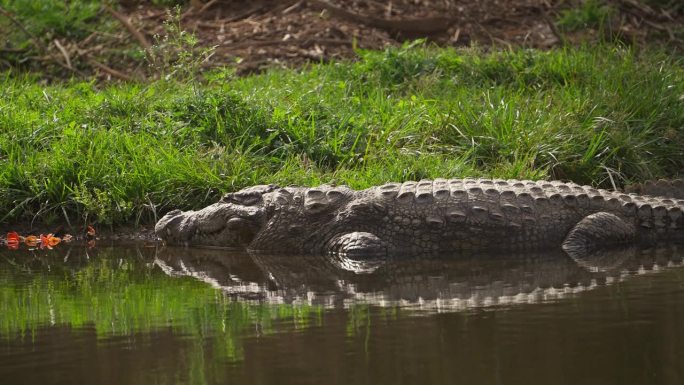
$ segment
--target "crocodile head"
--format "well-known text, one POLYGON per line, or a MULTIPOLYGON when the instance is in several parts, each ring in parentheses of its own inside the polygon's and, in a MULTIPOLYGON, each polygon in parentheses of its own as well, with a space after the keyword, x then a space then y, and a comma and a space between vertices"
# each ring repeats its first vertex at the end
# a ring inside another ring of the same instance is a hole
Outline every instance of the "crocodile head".
POLYGON ((208 246, 234 248, 245 248, 249 245, 266 221, 267 211, 264 201, 264 195, 278 188, 272 185, 264 185, 256 186, 225 195, 219 202, 197 211, 186 211, 174 210, 168 213, 158 221, 155 227, 155 233, 168 245, 200 246, 208 246))

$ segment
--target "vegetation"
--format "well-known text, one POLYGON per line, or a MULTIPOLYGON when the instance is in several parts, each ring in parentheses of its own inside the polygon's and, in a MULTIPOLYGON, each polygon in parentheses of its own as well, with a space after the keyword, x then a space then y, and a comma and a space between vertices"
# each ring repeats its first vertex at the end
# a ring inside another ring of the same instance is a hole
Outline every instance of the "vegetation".
POLYGON ((428 48, 419 43, 380 52, 361 52, 359 62, 316 65, 304 70, 275 71, 244 78, 234 78, 229 69, 206 76, 206 82, 163 80, 145 84, 98 85, 79 81, 45 86, 26 74, 5 73, 0 82, 0 223, 22 221, 63 222, 94 221, 111 224, 150 222, 170 208, 197 208, 215 200, 224 192, 259 183, 299 184, 342 183, 361 188, 385 182, 438 177, 560 178, 607 187, 630 180, 641 180, 676 174, 682 166, 684 111, 681 106, 684 89, 684 72, 679 61, 658 52, 637 53, 627 49, 609 47, 540 51, 491 52, 428 48))
POLYGON ((558 26, 565 30, 573 31, 586 28, 601 28, 608 20, 611 15, 614 11, 614 9, 598 0, 586 0, 574 8, 567 9, 562 12, 557 22, 558 26))

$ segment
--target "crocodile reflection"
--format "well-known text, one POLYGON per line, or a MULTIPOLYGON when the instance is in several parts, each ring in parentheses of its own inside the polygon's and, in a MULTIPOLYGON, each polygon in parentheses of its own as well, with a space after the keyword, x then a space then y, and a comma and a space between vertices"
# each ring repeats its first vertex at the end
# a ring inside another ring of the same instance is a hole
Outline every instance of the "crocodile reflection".
POLYGON ((245 254, 227 255, 225 250, 174 248, 163 248, 158 251, 155 263, 171 276, 190 276, 208 283, 242 300, 255 300, 273 303, 305 303, 330 307, 346 307, 361 303, 383 306, 398 306, 438 311, 450 311, 498 305, 542 302, 561 298, 626 279, 634 275, 643 274, 682 264, 682 252, 675 247, 654 249, 639 249, 635 248, 608 251, 574 259, 563 253, 535 253, 457 257, 452 256, 360 261, 331 256, 291 256, 260 254, 245 254))

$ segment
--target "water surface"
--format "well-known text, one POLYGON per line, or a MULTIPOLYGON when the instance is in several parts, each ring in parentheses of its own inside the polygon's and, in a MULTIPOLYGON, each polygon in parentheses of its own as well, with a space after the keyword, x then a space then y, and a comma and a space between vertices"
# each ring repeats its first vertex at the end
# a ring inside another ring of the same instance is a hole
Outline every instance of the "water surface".
POLYGON ((139 247, 60 248, 42 251, 0 250, 0 384, 422 384, 684 384, 684 270, 681 251, 675 248, 656 250, 629 250, 574 260, 561 253, 461 257, 449 256, 366 262, 324 257, 249 255, 224 251, 139 247))

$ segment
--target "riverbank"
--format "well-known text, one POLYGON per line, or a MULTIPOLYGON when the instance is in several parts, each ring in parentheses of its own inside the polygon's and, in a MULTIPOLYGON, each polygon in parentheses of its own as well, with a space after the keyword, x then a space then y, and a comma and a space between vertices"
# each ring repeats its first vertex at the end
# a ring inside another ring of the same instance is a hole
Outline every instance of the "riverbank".
POLYGON ((5 73, 0 80, 0 222, 5 228, 17 223, 48 227, 58 223, 76 227, 86 223, 106 227, 148 225, 173 208, 198 208, 216 201, 223 193, 250 185, 267 183, 311 185, 335 183, 361 188, 386 182, 428 178, 480 176, 527 179, 566 179, 602 187, 620 186, 626 182, 676 176, 684 166, 684 74, 681 59, 653 50, 636 51, 614 46, 536 50, 496 51, 472 48, 464 49, 432 48, 416 43, 380 51, 360 51, 358 61, 313 65, 301 70, 271 70, 259 75, 236 77, 231 70, 211 72, 201 81, 193 79, 107 85, 76 81, 46 85, 30 75, 5 73))

